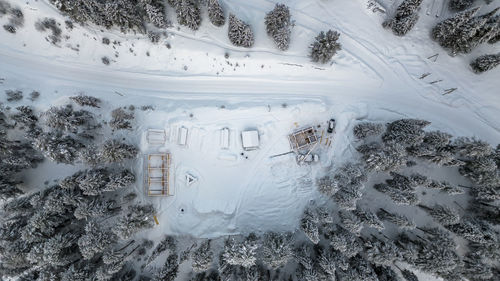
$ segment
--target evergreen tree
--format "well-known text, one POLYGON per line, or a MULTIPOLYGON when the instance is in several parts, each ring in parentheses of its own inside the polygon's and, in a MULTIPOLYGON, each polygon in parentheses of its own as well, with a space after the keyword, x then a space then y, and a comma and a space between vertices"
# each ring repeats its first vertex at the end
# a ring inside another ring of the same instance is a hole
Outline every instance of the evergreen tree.
POLYGON ((275 43, 280 50, 288 50, 290 42, 291 26, 290 13, 289 9, 286 5, 282 4, 276 4, 273 10, 267 13, 265 19, 266 30, 268 35, 272 37, 275 43))
POLYGON ((203 241, 201 245, 192 254, 192 267, 195 272, 202 272, 206 271, 211 267, 213 260, 213 253, 210 249, 210 244, 211 240, 207 240, 203 241))
POLYGON ((407 34, 415 25, 419 18, 418 13, 422 0, 404 0, 398 7, 396 11, 394 18, 384 22, 383 26, 387 28, 391 28, 394 34, 399 36, 403 36, 407 34))
POLYGON ((480 7, 476 7, 457 14, 456 15, 437 24, 432 30, 432 38, 439 43, 442 47, 451 50, 451 55, 455 55, 458 53, 469 53, 476 47, 481 44, 493 40, 498 34, 500 17, 495 15, 499 9, 498 8, 487 14, 475 17, 475 15, 480 7))
POLYGON ((100 108, 99 104, 101 103, 101 100, 92 96, 84 95, 85 94, 82 94, 75 96, 69 98, 72 100, 76 103, 81 106, 87 106, 91 107, 100 108))
POLYGON ((342 227, 354 234, 358 236, 359 236, 361 231, 363 227, 362 221, 356 215, 349 211, 339 211, 339 215, 341 223, 342 223, 342 227))
POLYGON ((386 266, 378 266, 373 268, 376 274, 379 281, 399 281, 401 280, 399 276, 397 275, 395 271, 390 268, 392 267, 386 266))
POLYGON ((31 128, 35 127, 37 122, 38 122, 38 118, 34 113, 33 109, 31 107, 27 106, 19 106, 18 108, 17 106, 18 113, 10 116, 11 119, 20 124, 29 128, 31 128))
POLYGON ((329 280, 335 280, 335 274, 337 269, 342 270, 346 270, 349 266, 348 258, 338 251, 334 250, 334 249, 330 247, 326 249, 321 249, 319 254, 318 261, 319 266, 324 272, 328 276, 329 280))
POLYGON ((367 170, 372 171, 385 171, 387 172, 397 170, 402 166, 406 165, 407 161, 407 152, 402 145, 396 143, 383 146, 373 147, 375 149, 368 151, 363 151, 363 158, 367 164, 365 166, 367 170))
POLYGON ((462 137, 458 137, 453 143, 454 146, 457 153, 462 156, 472 158, 477 157, 488 156, 492 154, 494 150, 488 143, 478 139, 474 138, 462 137))
POLYGON ((341 44, 337 42, 341 34, 335 31, 330 30, 326 32, 321 31, 315 39, 315 42, 309 47, 311 48, 310 57, 313 62, 318 62, 324 64, 330 61, 335 54, 341 49, 341 44))
POLYGON ((179 271, 179 267, 178 258, 177 254, 172 254, 168 256, 166 261, 163 267, 157 272, 156 273, 153 279, 155 281, 174 281, 177 276, 179 271))
POLYGON ((137 232, 145 228, 151 228, 154 224, 152 218, 155 211, 153 205, 132 205, 128 207, 128 212, 122 217, 119 220, 112 230, 114 234, 123 239, 127 239, 137 232))
POLYGON ((175 5, 177 17, 179 24, 186 26, 193 30, 197 30, 201 24, 201 14, 198 2, 194 0, 178 0, 176 7, 175 5))
POLYGON ((454 16, 443 21, 437 24, 432 30, 432 38, 437 41, 441 43, 446 45, 453 41, 455 37, 456 32, 459 31, 462 26, 471 19, 472 19, 479 9, 478 7, 459 13, 454 16))
POLYGON ((481 229, 478 224, 476 220, 472 218, 464 218, 459 223, 451 225, 447 225, 446 228, 457 235, 462 237, 470 241, 478 243, 486 243, 486 239, 483 234, 481 229))
POLYGON ((419 281, 418 277, 411 271, 406 269, 404 269, 400 271, 406 281, 419 281))
POLYGON ((436 274, 449 272, 453 270, 457 265, 459 258, 455 251, 447 246, 442 244, 437 241, 433 242, 429 242, 424 244, 419 253, 415 261, 415 265, 421 270, 430 273, 436 274))
POLYGON ((459 222, 460 218, 459 214, 453 209, 449 207, 440 205, 435 205, 435 206, 431 208, 424 205, 417 205, 424 210, 435 220, 439 223, 444 226, 449 225, 456 224, 459 222))
POLYGON ((263 245, 261 250, 262 252, 262 262, 267 265, 273 269, 277 269, 286 265, 287 263, 292 257, 291 237, 292 237, 291 233, 281 233, 269 232, 264 235, 263 245))
POLYGON ((370 211, 358 208, 352 212, 363 222, 363 224, 369 227, 374 228, 378 230, 382 230, 385 228, 382 221, 380 220, 376 214, 370 211))
POLYGON ((77 133, 80 127, 84 127, 84 129, 92 129, 96 126, 91 124, 94 119, 93 115, 90 112, 83 110, 74 111, 71 105, 67 105, 64 107, 51 107, 47 112, 43 113, 46 118, 46 124, 50 127, 61 130, 68 131, 73 133, 77 133))
POLYGON ((378 123, 367 122, 363 122, 355 125, 353 130, 354 136, 358 139, 364 139, 370 136, 375 136, 381 134, 383 131, 383 125, 378 123))
POLYGON ((362 192, 360 191, 364 188, 364 184, 367 180, 366 172, 360 164, 346 163, 340 167, 336 170, 333 177, 334 183, 333 187, 340 190, 334 194, 333 199, 339 206, 340 208, 348 210, 352 210, 356 208, 356 201, 362 197, 362 192))
POLYGON ((150 264, 164 252, 168 250, 170 250, 171 254, 176 252, 176 242, 174 237, 172 236, 165 236, 155 248, 147 259, 145 264, 148 265, 150 264))
POLYGON ((73 164, 78 157, 79 151, 85 147, 83 143, 74 138, 57 132, 53 133, 49 132, 50 133, 41 133, 34 139, 33 144, 34 147, 39 150, 48 158, 53 161, 57 163, 73 164))
POLYGON ((471 7, 475 0, 450 0, 449 4, 449 8, 452 10, 457 11, 462 11, 471 7))
POLYGON ((316 244, 320 241, 319 234, 319 218, 317 212, 314 211, 311 207, 307 207, 304 211, 304 212, 300 221, 300 228, 309 239, 312 243, 316 244))
POLYGON ((222 254, 223 260, 230 265, 234 265, 241 266, 245 268, 251 267, 255 265, 257 260, 256 256, 258 247, 257 238, 253 233, 248 236, 241 242, 237 242, 233 237, 229 237, 226 241, 224 246, 224 250, 222 254))
POLYGON ((116 212, 122 208, 117 206, 117 202, 113 200, 104 201, 101 199, 93 199, 91 200, 87 200, 79 202, 75 210, 74 209, 74 214, 75 218, 80 219, 85 219, 87 220, 91 218, 101 217, 105 217, 116 212))
POLYGON ((457 31, 454 42, 449 42, 452 44, 449 46, 443 46, 452 49, 453 54, 458 53, 470 53, 473 49, 479 45, 488 41, 494 36, 495 36, 496 32, 500 27, 500 16, 494 16, 500 8, 497 8, 491 12, 480 16, 475 17, 471 19, 461 26, 461 28, 457 31))
POLYGON ((379 209, 378 213, 377 211, 377 216, 383 220, 386 220, 394 224, 403 229, 407 229, 410 230, 415 228, 416 226, 414 222, 403 216, 397 214, 391 213, 383 209, 379 209))
POLYGON ((439 131, 433 131, 429 132, 426 132, 422 143, 411 147, 407 149, 410 155, 422 158, 431 162, 439 165, 452 166, 458 166, 464 163, 463 162, 455 158, 453 147, 451 144, 452 135, 439 131))
POLYGON ((132 129, 132 125, 131 120, 133 120, 134 116, 133 112, 128 112, 126 111, 122 108, 116 108, 118 109, 114 109, 111 113, 111 119, 109 122, 110 127, 115 130, 124 129, 132 129))
POLYGON ((219 27, 225 24, 225 19, 224 12, 219 2, 219 0, 208 0, 208 15, 210 20, 212 24, 219 27))
POLYGON ((165 7, 162 1, 144 0, 140 0, 139 3, 141 4, 146 16, 148 21, 152 23, 155 27, 160 28, 166 28, 167 26, 167 21, 165 17, 165 7))
POLYGON ((102 229, 94 222, 90 220, 85 227, 85 234, 81 236, 78 240, 78 245, 81 253, 84 258, 88 260, 93 258, 96 254, 104 252, 111 244, 115 239, 111 233, 106 231, 102 229))
POLYGON ((380 239, 373 236, 371 237, 373 238, 365 240, 364 246, 365 248, 365 253, 368 260, 374 264, 378 266, 388 266, 394 263, 395 261, 400 259, 400 252, 396 245, 391 240, 385 239, 380 239))
POLYGON ((330 241, 330 245, 336 250, 340 252, 344 255, 349 258, 354 256, 363 250, 362 245, 358 237, 352 234, 352 233, 341 227, 332 227, 325 232, 325 237, 330 241))
POLYGON ((393 201, 397 204, 402 205, 413 205, 418 204, 419 200, 416 194, 416 189, 417 183, 413 181, 408 177, 394 172, 391 172, 392 179, 388 179, 385 184, 377 184, 373 187, 377 190, 390 196, 393 201))
POLYGON ((121 162, 127 159, 135 158, 138 153, 138 149, 135 146, 124 143, 117 140, 107 140, 99 149, 99 157, 103 163, 108 163, 121 162))
POLYGON ((349 268, 346 270, 337 270, 337 276, 338 280, 354 281, 356 280, 373 281, 377 281, 378 279, 376 274, 370 263, 363 258, 359 254, 351 259, 349 268))
POLYGON ((500 53, 496 54, 491 54, 485 55, 478 57, 472 61, 470 65, 475 73, 480 73, 493 69, 499 65, 500 65, 500 53))
POLYGON ((236 46, 249 48, 253 46, 254 42, 254 35, 252 30, 250 26, 231 13, 229 16, 229 21, 228 36, 232 44, 236 46))
POLYGON ((318 189, 318 191, 329 197, 333 196, 339 189, 338 184, 338 182, 330 177, 331 176, 326 175, 317 180, 316 185, 318 189))
POLYGON ((395 121, 388 124, 386 131, 382 137, 384 142, 391 144, 399 144, 405 146, 412 146, 420 144, 424 139, 426 133, 422 130, 431 123, 425 120, 411 119, 401 119, 395 121))

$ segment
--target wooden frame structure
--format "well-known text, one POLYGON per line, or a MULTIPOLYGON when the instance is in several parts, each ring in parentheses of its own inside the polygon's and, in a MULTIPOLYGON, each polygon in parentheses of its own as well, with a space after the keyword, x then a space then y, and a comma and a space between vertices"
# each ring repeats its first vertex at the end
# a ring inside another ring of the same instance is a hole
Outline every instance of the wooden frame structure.
POLYGON ((307 127, 309 128, 302 129, 294 132, 288 136, 290 144, 293 150, 298 151, 306 148, 316 144, 318 141, 318 137, 316 136, 315 129, 312 127, 307 127))
POLYGON ((165 144, 166 140, 166 135, 165 130, 161 129, 148 129, 146 135, 146 139, 149 145, 161 145, 165 144))
POLYGON ((146 155, 144 159, 145 167, 145 171, 144 175, 146 192, 148 196, 171 196, 170 187, 170 177, 171 153, 162 153, 160 154, 150 154, 146 155))

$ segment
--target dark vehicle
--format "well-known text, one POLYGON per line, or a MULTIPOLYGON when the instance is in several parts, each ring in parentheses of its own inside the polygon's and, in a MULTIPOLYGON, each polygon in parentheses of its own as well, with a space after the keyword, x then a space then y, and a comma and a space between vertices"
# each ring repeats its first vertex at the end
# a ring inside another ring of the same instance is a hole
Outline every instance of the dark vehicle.
POLYGON ((334 129, 335 129, 336 123, 335 118, 334 120, 333 118, 329 120, 328 123, 328 127, 327 132, 329 133, 333 133, 334 129))

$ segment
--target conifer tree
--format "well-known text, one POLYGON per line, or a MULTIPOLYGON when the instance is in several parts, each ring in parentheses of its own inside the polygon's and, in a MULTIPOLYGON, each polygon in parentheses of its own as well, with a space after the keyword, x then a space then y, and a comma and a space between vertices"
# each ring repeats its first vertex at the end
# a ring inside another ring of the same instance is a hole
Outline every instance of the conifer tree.
POLYGON ((489 54, 478 57, 472 61, 470 65, 474 72, 478 74, 493 69, 499 65, 500 65, 500 53, 496 54, 489 54))
POLYGON ((210 20, 212 24, 219 27, 225 24, 225 19, 224 12, 220 4, 219 0, 208 0, 208 15, 210 20))
POLYGON ((458 213, 453 209, 449 207, 440 205, 435 205, 435 206, 431 208, 427 206, 419 204, 421 205, 417 205, 424 210, 435 220, 443 226, 455 224, 459 223, 460 217, 458 213))
POLYGON ((292 258, 292 250, 291 241, 292 237, 291 233, 283 233, 269 232, 264 235, 263 245, 261 250, 262 252, 262 262, 268 266, 273 269, 277 269, 281 267, 286 265, 288 261, 292 258))
POLYGON ((140 0, 139 3, 141 3, 142 7, 145 12, 148 21, 152 23, 155 27, 162 28, 166 28, 167 26, 167 22, 165 16, 165 7, 163 3, 163 1, 151 0, 140 0))
POLYGON ((330 245, 336 250, 340 252, 347 257, 350 258, 356 255, 363 250, 362 244, 358 237, 353 234, 345 229, 341 227, 332 227, 325 232, 325 237, 330 241, 330 245))
POLYGON ((383 131, 383 125, 378 123, 367 122, 363 122, 355 125, 353 130, 354 136, 358 139, 364 139, 370 136, 380 135, 383 131))
POLYGON ((405 0, 397 8, 395 16, 391 19, 384 22, 383 26, 387 28, 391 28, 394 34, 399 36, 403 36, 407 34, 415 25, 419 18, 418 13, 422 0, 405 0))
POLYGON ((289 9, 286 5, 282 4, 276 4, 273 10, 267 13, 265 19, 266 30, 268 35, 272 37, 275 43, 280 50, 288 50, 290 42, 291 26, 290 13, 289 9))
POLYGON ((376 214, 370 211, 361 209, 362 208, 358 208, 352 212, 363 222, 363 224, 369 227, 374 228, 378 230, 382 230, 385 228, 382 221, 380 220, 376 214))
POLYGON ((353 212, 349 211, 341 211, 340 210, 339 215, 342 225, 342 227, 354 234, 358 236, 359 236, 363 226, 362 222, 359 217, 356 216, 353 212))
POLYGON ((381 208, 377 213, 377 216, 383 220, 386 220, 394 224, 403 229, 405 229, 410 230, 415 228, 416 226, 414 222, 403 216, 397 214, 391 213, 381 208))
POLYGON ((149 228, 154 225, 152 217, 155 211, 153 205, 132 205, 128 207, 128 211, 125 216, 121 217, 117 224, 116 224, 112 230, 114 234, 123 239, 127 239, 137 232, 145 228, 149 228))
POLYGON ((253 46, 254 42, 254 35, 252 30, 250 26, 231 13, 229 16, 229 21, 228 36, 232 44, 236 46, 249 48, 253 46))
POLYGON ((448 4, 450 9, 456 11, 462 11, 471 7, 475 0, 450 0, 448 4))
POLYGON ((337 42, 341 34, 332 30, 328 30, 327 32, 321 31, 315 39, 315 42, 309 47, 311 48, 310 57, 313 62, 318 62, 324 64, 330 61, 335 54, 341 49, 341 43, 337 42))
POLYGON ((179 24, 186 26, 193 30, 197 30, 201 24, 201 13, 198 2, 194 0, 178 0, 176 7, 177 21, 178 19, 179 24))
POLYGON ((87 106, 91 107, 100 108, 99 104, 101 103, 101 100, 92 96, 85 95, 83 94, 79 94, 79 95, 71 97, 69 98, 72 100, 76 103, 81 106, 87 106))
POLYGON ((317 212, 314 211, 311 207, 307 207, 304 211, 304 212, 300 221, 300 228, 309 239, 312 243, 317 244, 319 241, 319 218, 317 212))
POLYGON ((380 239, 373 236, 371 237, 373 238, 365 240, 364 246, 365 248, 365 252, 367 259, 377 266, 388 266, 394 263, 395 261, 400 259, 400 251, 392 241, 388 239, 380 239))
POLYGON ((78 245, 81 253, 84 258, 88 260, 93 258, 96 254, 101 253, 113 242, 114 239, 113 234, 102 229, 94 222, 90 220, 85 227, 85 234, 80 237, 78 241, 78 245))
POLYGON ((424 128, 430 124, 430 122, 424 120, 414 119, 401 119, 392 122, 387 125, 387 129, 382 138, 384 142, 391 144, 399 144, 405 146, 412 146, 420 144, 424 140, 425 134, 424 128))
POLYGON ((233 237, 228 238, 225 243, 224 250, 222 254, 222 257, 227 264, 241 266, 245 268, 251 267, 255 265, 257 260, 256 256, 258 247, 257 238, 255 234, 251 234, 241 242, 237 242, 233 237))
POLYGON ((212 264, 213 260, 213 253, 210 249, 210 244, 211 240, 207 240, 203 241, 201 245, 192 253, 192 261, 193 259, 192 267, 195 272, 203 272, 208 270, 212 264))

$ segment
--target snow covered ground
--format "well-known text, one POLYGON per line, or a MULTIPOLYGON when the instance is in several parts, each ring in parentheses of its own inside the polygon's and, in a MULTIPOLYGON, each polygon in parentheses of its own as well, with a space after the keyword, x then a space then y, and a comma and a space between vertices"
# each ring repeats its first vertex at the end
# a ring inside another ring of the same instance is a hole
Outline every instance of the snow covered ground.
POLYGON ((310 199, 314 198, 313 182, 317 171, 331 164, 332 148, 326 145, 326 132, 322 144, 318 146, 316 151, 322 151, 322 162, 311 165, 297 165, 294 154, 272 157, 292 150, 288 141, 288 134, 298 127, 306 125, 323 125, 318 131, 325 131, 325 122, 329 116, 323 103, 302 103, 294 105, 271 107, 258 106, 227 108, 203 107, 195 108, 186 113, 183 108, 167 112, 153 111, 139 123, 167 130, 167 142, 165 146, 159 147, 148 145, 144 136, 143 152, 169 151, 173 156, 171 173, 173 177, 171 184, 174 196, 155 200, 160 207, 158 216, 162 224, 166 224, 167 232, 182 234, 189 233, 196 237, 205 236, 215 237, 227 234, 264 230, 289 231, 294 229, 303 209, 310 199), (260 148, 252 151, 243 151, 240 134, 245 129, 258 129, 260 137, 260 148), (221 128, 230 128, 229 149, 221 149, 220 144, 220 132, 221 128), (182 146, 177 143, 179 128, 186 128, 188 132, 187 145, 182 146), (193 185, 187 185, 185 177, 187 173, 198 179, 193 185))
MULTIPOLYGON (((212 27, 205 16, 201 28, 197 32, 175 27, 167 30, 168 37, 158 44, 149 43, 142 35, 124 35, 116 31, 101 31, 97 28, 76 26, 71 31, 64 28, 64 19, 46 0, 18 2, 26 17, 25 25, 15 35, 0 30, 0 89, 38 90, 42 96, 34 103, 41 111, 81 91, 109 102, 105 108, 129 105, 154 105, 155 110, 138 116, 141 127, 137 139, 148 128, 163 128, 168 131, 185 125, 190 131, 188 148, 181 148, 169 142, 165 147, 173 153, 175 172, 175 196, 161 199, 141 198, 153 201, 160 207, 160 226, 150 236, 159 236, 163 233, 191 234, 200 237, 215 237, 223 234, 256 231, 294 229, 305 204, 316 197, 313 187, 304 183, 313 180, 316 172, 330 164, 328 160, 307 171, 297 167, 291 155, 270 160, 269 156, 287 151, 286 136, 296 125, 323 124, 331 117, 337 118, 336 137, 328 152, 333 166, 347 160, 353 151, 351 129, 357 119, 381 121, 404 117, 422 118, 434 122, 431 127, 457 135, 478 136, 495 144, 500 138, 500 97, 498 93, 500 68, 477 76, 467 68, 471 58, 481 54, 495 52, 494 46, 481 46, 468 56, 451 57, 428 37, 429 27, 449 13, 443 10, 440 18, 434 16, 440 11, 434 0, 424 1, 420 20, 414 30, 402 39, 381 28, 384 16, 366 9, 366 0, 344 1, 288 1, 295 24, 290 51, 279 52, 264 32, 263 16, 277 1, 222 1, 226 10, 233 12, 251 24, 256 34, 256 46, 250 49, 232 47, 227 38, 227 24, 221 28, 212 27), (308 62, 307 47, 320 30, 338 29, 343 49, 330 65, 318 65, 308 62), (33 23, 44 17, 53 17, 60 23, 66 38, 57 47, 43 39, 49 34, 36 31, 33 23), (236 135, 244 128, 258 128, 262 133, 262 149, 245 154, 250 158, 243 159, 236 135), (223 152, 217 146, 216 135, 223 126, 233 131, 231 149, 223 152), (181 180, 186 171, 201 179, 194 185, 186 187, 181 180), (111 57, 112 61, 108 67, 101 62, 103 56, 111 57), (121 44, 100 44, 104 37, 121 44), (459 90, 444 96, 444 90, 455 87, 459 90), (422 80, 418 78, 428 71, 431 75, 422 80), (426 58, 439 53, 437 60, 426 58)), ((388 14, 395 8, 394 1, 384 1, 388 14)), ((481 13, 493 9, 491 5, 482 7, 481 13)))

